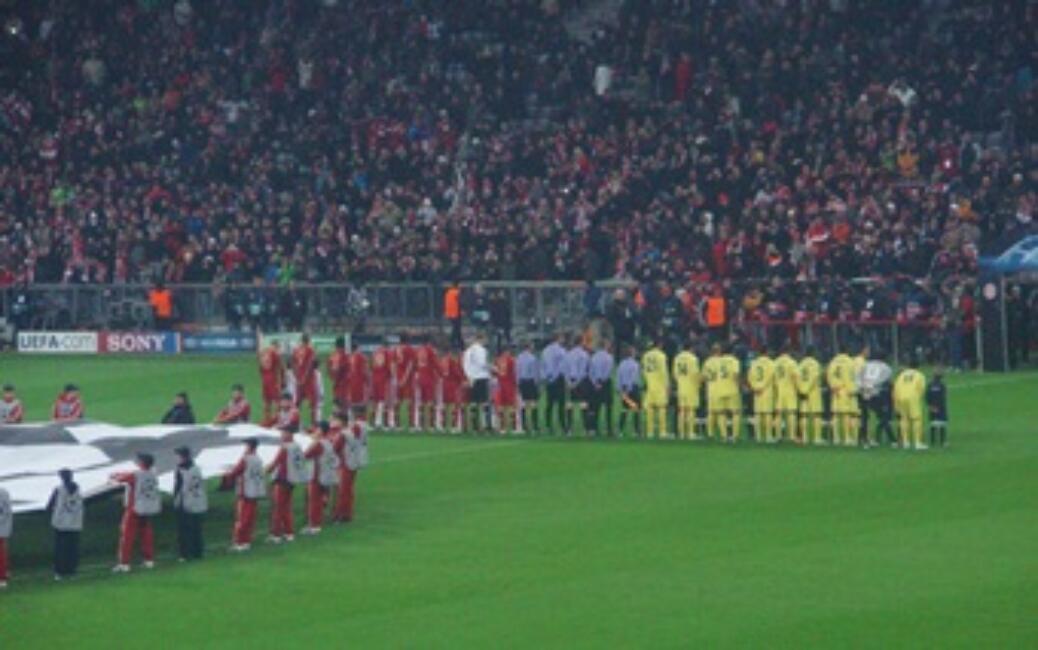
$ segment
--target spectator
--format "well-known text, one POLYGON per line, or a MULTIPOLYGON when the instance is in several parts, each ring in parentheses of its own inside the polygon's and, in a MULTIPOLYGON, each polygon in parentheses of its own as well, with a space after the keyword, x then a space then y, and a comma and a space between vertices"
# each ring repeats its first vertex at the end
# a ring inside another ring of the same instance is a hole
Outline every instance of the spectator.
MULTIPOLYGON (((246 4, 177 2, 167 20, 157 19, 154 4, 99 0, 93 3, 14 3, 15 19, 51 24, 45 43, 28 37, 0 65, 6 81, 0 95, 0 157, 13 162, 0 177, 0 283, 251 282, 276 288, 280 325, 301 330, 307 307, 289 288, 295 282, 358 283, 456 277, 462 280, 623 278, 694 292, 701 283, 780 277, 801 282, 860 276, 928 278, 941 288, 946 277, 972 277, 979 251, 1035 230, 1035 85, 1027 81, 1036 13, 1012 2, 980 7, 959 3, 710 3, 623 1, 617 26, 603 26, 591 46, 569 36, 563 18, 571 4, 510 3, 494 13, 475 0, 416 5, 403 2, 305 3, 289 12, 258 12, 246 4), (45 46, 47 57, 28 56, 45 46)), ((225 292, 228 321, 237 328, 246 323, 248 296, 225 292)))
POLYGON ((148 300, 149 304, 152 308, 155 327, 157 330, 164 331, 170 329, 173 316, 173 300, 171 291, 165 287, 163 283, 159 282, 149 291, 148 300))
POLYGON ((451 329, 450 340, 451 346, 455 349, 459 349, 463 346, 462 337, 461 290, 457 280, 453 280, 451 284, 444 294, 444 317, 448 320, 451 329))

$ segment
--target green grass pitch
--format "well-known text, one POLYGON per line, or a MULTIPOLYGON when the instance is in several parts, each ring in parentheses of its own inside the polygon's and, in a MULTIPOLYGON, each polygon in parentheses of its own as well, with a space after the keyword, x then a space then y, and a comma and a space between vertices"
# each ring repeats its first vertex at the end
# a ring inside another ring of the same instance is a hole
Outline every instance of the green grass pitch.
MULTIPOLYGON (((117 500, 91 504, 84 542, 85 576, 61 585, 48 580, 49 535, 42 517, 19 517, 13 542, 14 581, 0 597, 0 648, 93 647, 435 647, 1038 647, 1038 373, 950 377, 951 448, 927 452, 710 445, 695 443, 383 435, 372 442, 373 465, 359 477, 357 521, 287 546, 257 548, 246 556, 229 556, 230 511, 226 496, 218 496, 206 530, 211 555, 201 564, 174 563, 172 529, 160 529, 158 569, 115 577, 106 573, 115 556, 117 500)), ((91 418, 125 424, 155 422, 179 389, 188 389, 200 418, 212 417, 234 381, 245 381, 256 404, 253 357, 102 358, 30 357, 0 355, 0 380, 17 383, 31 419, 43 419, 62 383, 79 383, 91 418)), ((258 532, 265 534, 267 508, 264 503, 258 532)))

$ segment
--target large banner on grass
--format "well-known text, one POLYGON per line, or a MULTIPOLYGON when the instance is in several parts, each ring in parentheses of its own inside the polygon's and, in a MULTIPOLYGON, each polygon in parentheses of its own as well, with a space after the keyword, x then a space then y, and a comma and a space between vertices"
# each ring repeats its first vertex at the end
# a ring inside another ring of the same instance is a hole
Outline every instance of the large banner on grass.
MULTIPOLYGON (((134 468, 135 454, 142 452, 154 454, 162 490, 171 493, 174 485, 173 472, 176 463, 175 448, 186 445, 191 449, 205 477, 218 476, 233 466, 242 453, 244 439, 256 436, 260 441, 259 454, 266 464, 276 455, 279 435, 276 431, 250 424, 223 426, 193 425, 156 425, 125 427, 99 422, 83 422, 74 424, 44 423, 0 426, 0 485, 11 494, 14 512, 30 512, 44 509, 51 493, 58 483, 57 471, 62 468, 72 469, 85 497, 89 498, 122 488, 109 483, 109 475, 134 468)), ((305 447, 309 442, 308 437, 297 434, 297 442, 305 447)))
POLYGON ((17 348, 19 353, 74 354, 97 354, 99 345, 99 338, 97 332, 81 332, 59 331, 50 332, 42 331, 24 331, 18 333, 17 342, 17 348))

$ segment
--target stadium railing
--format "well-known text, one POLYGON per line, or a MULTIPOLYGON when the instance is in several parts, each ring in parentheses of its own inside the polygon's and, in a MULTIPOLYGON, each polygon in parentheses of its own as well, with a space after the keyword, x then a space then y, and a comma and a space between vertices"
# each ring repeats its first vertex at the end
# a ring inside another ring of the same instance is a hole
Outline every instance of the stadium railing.
MULTIPOLYGON (((303 325, 314 329, 364 326, 374 331, 403 327, 431 327, 441 325, 445 284, 421 283, 374 283, 358 286, 339 284, 299 284, 288 287, 270 287, 245 284, 167 284, 173 295, 175 322, 188 327, 244 329, 298 329, 303 325)), ((147 299, 149 284, 80 285, 76 284, 36 284, 0 291, 0 316, 22 329, 47 330, 76 329, 151 329, 155 326, 147 299)), ((533 334, 545 334, 557 328, 578 326, 590 316, 584 302, 587 289, 585 282, 487 282, 461 284, 467 293, 464 307, 467 323, 473 323, 476 296, 482 292, 487 308, 498 292, 507 303, 511 328, 533 334)), ((616 288, 633 288, 633 282, 605 281, 596 284, 604 299, 616 288)))

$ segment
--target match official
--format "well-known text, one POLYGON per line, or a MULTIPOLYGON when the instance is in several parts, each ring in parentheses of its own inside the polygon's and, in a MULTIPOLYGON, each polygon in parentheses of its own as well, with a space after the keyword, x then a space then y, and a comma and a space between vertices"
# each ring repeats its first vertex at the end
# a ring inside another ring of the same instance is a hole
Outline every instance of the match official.
POLYGON ((625 357, 620 363, 617 370, 617 389, 620 399, 620 409, 618 429, 621 438, 626 430, 627 415, 631 413, 635 436, 640 437, 641 431, 639 413, 639 406, 641 399, 641 369, 636 357, 636 351, 633 346, 627 345, 624 351, 625 357))
POLYGON ((605 431, 609 437, 613 437, 613 401, 612 378, 614 363, 613 355, 609 352, 610 342, 604 338, 590 360, 589 375, 591 387, 589 414, 590 431, 596 436, 601 435, 603 429, 600 425, 601 411, 605 410, 605 431))
POLYGON ((542 378, 546 385, 547 389, 545 429, 549 433, 553 433, 557 430, 555 412, 559 413, 557 418, 563 422, 563 429, 566 416, 566 387, 564 373, 564 363, 566 352, 564 347, 565 335, 560 332, 552 342, 546 346, 541 355, 541 368, 542 378))
POLYGON ((520 398, 520 421, 523 432, 537 435, 539 431, 539 408, 538 404, 540 396, 539 384, 540 380, 540 373, 539 362, 533 350, 533 342, 527 341, 522 352, 518 356, 516 362, 518 383, 520 398))

